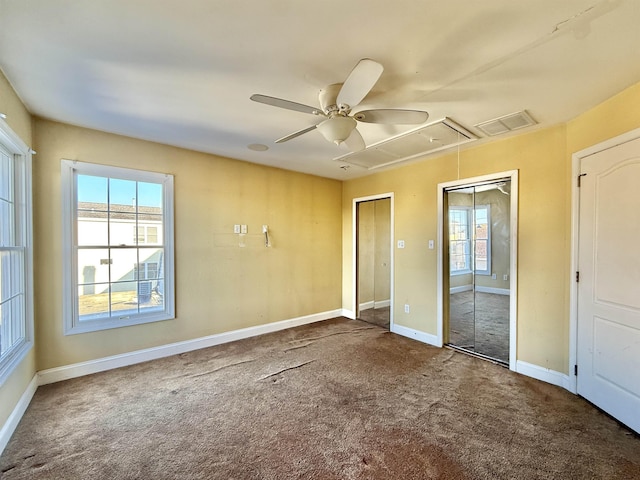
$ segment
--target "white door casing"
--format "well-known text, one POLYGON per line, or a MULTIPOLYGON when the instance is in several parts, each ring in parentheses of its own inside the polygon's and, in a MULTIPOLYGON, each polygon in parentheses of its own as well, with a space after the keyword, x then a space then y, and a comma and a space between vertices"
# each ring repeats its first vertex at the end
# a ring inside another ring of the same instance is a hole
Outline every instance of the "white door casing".
POLYGON ((438 217, 437 236, 438 240, 437 261, 437 335, 433 344, 442 348, 444 336, 444 308, 443 304, 444 294, 444 275, 448 277, 449 272, 444 270, 444 252, 443 248, 444 236, 444 221, 445 217, 444 204, 445 191, 451 188, 478 185, 504 179, 509 179, 511 187, 510 202, 510 265, 509 269, 510 275, 509 281, 510 299, 509 370, 518 371, 517 364, 517 317, 518 265, 518 208, 519 194, 518 169, 497 173, 446 182, 438 184, 438 217))
POLYGON ((636 431, 640 433, 640 248, 640 137, 581 158, 580 164, 578 248, 577 268, 580 274, 577 288, 577 392, 582 396, 636 431))

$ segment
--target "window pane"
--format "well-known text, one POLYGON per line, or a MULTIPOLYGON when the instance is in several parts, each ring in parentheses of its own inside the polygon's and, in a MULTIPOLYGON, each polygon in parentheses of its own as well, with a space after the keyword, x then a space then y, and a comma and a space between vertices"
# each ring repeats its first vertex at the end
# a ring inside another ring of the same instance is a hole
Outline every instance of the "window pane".
POLYGON ((13 205, 4 200, 0 200, 0 218, 3 220, 0 223, 0 245, 5 246, 10 246, 14 245, 14 230, 13 225, 15 224, 13 216, 13 205))
POLYGON ((13 322, 12 321, 12 304, 9 300, 4 302, 0 303, 0 355, 4 355, 11 347, 12 329, 13 322))
POLYGON ((109 284, 104 283, 100 284, 80 285, 78 288, 78 309, 80 321, 93 319, 98 316, 103 316, 109 312, 109 284))
MULTIPOLYGON (((136 239, 134 233, 136 226, 136 217, 135 213, 128 213, 114 212, 112 211, 109 215, 109 227, 110 245, 115 246, 133 246, 136 239)), ((134 210, 128 207, 130 211, 134 210)))
POLYGON ((13 199, 12 190, 13 168, 13 161, 9 155, 3 151, 0 151, 0 199, 11 202, 13 199))
POLYGON ((107 213, 94 211, 78 211, 77 232, 79 246, 108 246, 108 236, 107 213))
POLYGON ((138 313, 137 288, 138 282, 120 282, 112 284, 111 306, 112 312, 112 316, 117 317, 124 315, 133 315, 138 313))
POLYGON ((138 203, 139 207, 153 207, 161 209, 163 202, 163 189, 162 184, 142 182, 138 182, 138 203))
POLYGON ((476 270, 484 271, 488 270, 487 245, 487 239, 476 239, 475 246, 475 266, 476 270))
POLYGON ((86 284, 105 283, 109 282, 109 268, 111 261, 108 249, 78 249, 78 283, 81 285, 86 284))
POLYGON ((162 265, 164 249, 160 248, 139 248, 139 260, 141 264, 153 264, 156 271, 160 272, 164 269, 162 265))
MULTIPOLYGON (((151 293, 148 297, 143 297, 142 292, 143 290, 146 291, 147 287, 143 286, 143 282, 141 282, 141 288, 139 297, 140 301, 139 306, 140 312, 143 313, 150 312, 156 310, 164 310, 164 297, 158 294, 157 291, 152 288, 151 293)), ((152 282, 147 282, 150 286, 152 286, 152 282)))
POLYGON ((10 307, 11 315, 11 333, 9 337, 10 344, 14 345, 23 339, 25 335, 25 325, 23 321, 19 321, 24 317, 24 295, 19 295, 14 297, 8 302, 12 306, 10 307))
POLYGON ((108 179, 101 177, 78 174, 76 179, 77 183, 77 194, 78 208, 94 208, 99 210, 106 211, 108 200, 107 191, 108 179))
POLYGON ((109 201, 111 210, 116 210, 116 207, 123 206, 133 207, 134 211, 137 204, 136 184, 137 182, 129 180, 124 180, 111 178, 109 181, 109 201))
POLYGON ((133 281, 136 280, 135 276, 135 267, 138 262, 137 248, 126 248, 124 249, 111 249, 111 282, 133 281))

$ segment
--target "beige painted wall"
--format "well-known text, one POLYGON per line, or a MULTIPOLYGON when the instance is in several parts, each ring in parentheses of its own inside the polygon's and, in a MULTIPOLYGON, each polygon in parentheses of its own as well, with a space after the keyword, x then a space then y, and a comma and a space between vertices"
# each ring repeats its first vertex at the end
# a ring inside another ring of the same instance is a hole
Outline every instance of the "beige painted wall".
MULTIPOLYGON (((33 348, 0 388, 0 428, 6 421, 18 402, 21 396, 36 373, 35 351, 33 348)), ((28 145, 32 145, 32 135, 31 116, 5 77, 0 70, 0 112, 7 115, 6 122, 13 131, 28 145)))
POLYGON ((4 113, 7 117, 5 120, 12 130, 28 145, 32 145, 32 120, 31 116, 14 90, 0 69, 0 113, 4 113))
POLYGON ((374 274, 375 262, 375 210, 373 202, 361 202, 358 206, 358 300, 361 305, 374 301, 375 273, 374 274))
POLYGON ((38 338, 47 340, 37 343, 37 363, 40 370, 233 330, 341 308, 341 182, 213 156, 38 119, 35 123, 37 157, 34 167, 36 246, 36 327, 38 338), (176 320, 70 336, 63 336, 62 297, 60 159, 68 159, 170 173, 175 176, 176 320), (249 232, 242 248, 233 228, 233 224, 248 224, 249 232), (269 224, 272 248, 264 247, 263 224, 269 224))
POLYGON ((361 305, 370 302, 381 302, 390 300, 390 206, 391 202, 389 198, 359 202, 358 223, 359 240, 358 251, 358 264, 359 268, 358 287, 359 301, 361 305))
MULTIPOLYGON (((518 318, 517 359, 568 374, 570 286, 573 276, 570 271, 571 247, 571 155, 575 152, 640 127, 640 82, 565 124, 493 142, 461 151, 459 158, 460 179, 515 169, 520 171, 519 220, 518 318)), ((395 252, 395 323, 436 335, 436 250, 427 250, 427 239, 436 239, 437 219, 437 184, 457 179, 458 158, 456 153, 421 161, 402 168, 346 182, 343 189, 343 308, 352 309, 353 301, 349 285, 352 280, 351 263, 351 203, 353 198, 391 191, 395 192, 395 239, 405 239, 406 248, 395 252), (405 303, 411 304, 411 314, 406 314, 398 307, 405 303)))
MULTIPOLYGON (((565 127, 559 126, 498 141, 461 151, 459 159, 460 179, 516 169, 520 170, 519 253, 519 302, 518 359, 559 371, 566 371, 568 362, 568 308, 564 295, 568 284, 568 264, 564 250, 565 239, 569 232, 568 211, 551 206, 565 204, 565 127)), ((437 239, 437 183, 457 180, 458 162, 457 154, 453 153, 345 183, 343 190, 343 223, 351 224, 351 212, 348 207, 353 198, 390 191, 395 192, 395 239, 405 241, 405 248, 395 251, 395 303, 394 320, 398 324, 435 335, 437 331, 436 307, 437 265, 437 249, 428 250, 428 239, 437 239), (409 315, 401 309, 404 303, 411 305, 409 315)), ((351 258, 351 232, 343 227, 343 265, 345 284, 349 282, 351 258)), ((352 308, 351 292, 343 287, 343 308, 352 308)))
MULTIPOLYGON (((37 360, 33 350, 0 389, 0 426, 4 423, 37 370, 322 311, 343 307, 352 310, 352 198, 395 191, 395 239, 405 239, 406 249, 395 251, 395 317, 398 324, 436 334, 436 250, 427 249, 427 239, 436 239, 437 183, 456 179, 458 157, 454 153, 344 183, 297 174, 41 120, 32 128, 32 119, 5 78, 0 73, 0 112, 8 114, 7 123, 29 145, 34 135, 39 153, 34 159, 36 270, 36 330, 37 360), (176 175, 177 320, 70 337, 62 336, 60 235, 60 158, 127 166, 133 163, 142 169, 167 171, 176 175), (228 232, 234 223, 248 223, 251 232, 243 249, 237 246, 237 237, 228 232), (264 249, 258 230, 263 223, 270 224, 274 247, 264 249), (404 303, 412 304, 410 315, 401 311, 404 303)), ((640 127, 640 82, 564 125, 486 144, 460 152, 460 179, 512 169, 520 169, 518 359, 566 373, 568 369, 569 300, 571 240, 571 153, 640 127)))
POLYGON ((375 256, 374 279, 375 284, 374 293, 374 301, 378 302, 382 302, 390 300, 390 272, 391 274, 390 241, 391 199, 386 198, 374 201, 375 209, 375 256))

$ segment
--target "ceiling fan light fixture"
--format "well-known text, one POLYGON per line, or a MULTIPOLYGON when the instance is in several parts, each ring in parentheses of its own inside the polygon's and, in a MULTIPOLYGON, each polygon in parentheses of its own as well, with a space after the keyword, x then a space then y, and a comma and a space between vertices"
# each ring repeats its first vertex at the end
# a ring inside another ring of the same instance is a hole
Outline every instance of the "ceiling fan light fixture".
POLYGON ((345 116, 335 116, 324 121, 317 126, 317 128, 324 137, 329 141, 338 145, 346 140, 350 135, 358 123, 353 118, 345 116))

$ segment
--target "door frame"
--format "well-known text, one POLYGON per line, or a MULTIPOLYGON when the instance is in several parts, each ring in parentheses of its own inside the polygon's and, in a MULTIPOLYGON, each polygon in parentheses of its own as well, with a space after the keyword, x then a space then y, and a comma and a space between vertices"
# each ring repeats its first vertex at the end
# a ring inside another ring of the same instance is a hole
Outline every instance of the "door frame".
POLYGON ((375 200, 390 199, 390 270, 390 331, 392 331, 394 324, 394 298, 395 296, 394 283, 395 272, 394 267, 394 223, 395 219, 394 196, 394 192, 389 192, 363 197, 354 198, 352 206, 352 268, 353 270, 352 295, 353 300, 352 307, 354 318, 358 319, 359 311, 358 284, 359 277, 358 266, 358 204, 361 203, 375 200))
POLYGON ((585 158, 617 146, 640 138, 640 128, 628 132, 606 140, 572 154, 572 173, 571 178, 572 186, 571 193, 572 197, 571 218, 571 248, 570 303, 569 332, 569 363, 568 367, 569 375, 568 383, 565 388, 577 395, 577 377, 576 373, 578 342, 578 286, 575 275, 578 270, 579 239, 580 190, 578 184, 581 166, 581 161, 585 158))
POLYGON ((511 170, 486 175, 456 180, 438 184, 438 215, 437 236, 438 240, 437 261, 437 346, 443 346, 444 328, 444 247, 444 221, 445 217, 444 206, 444 198, 445 190, 455 187, 473 186, 485 183, 491 183, 498 180, 508 178, 511 182, 510 209, 510 302, 509 369, 516 372, 517 352, 517 284, 518 276, 517 259, 518 237, 518 170, 511 170))

